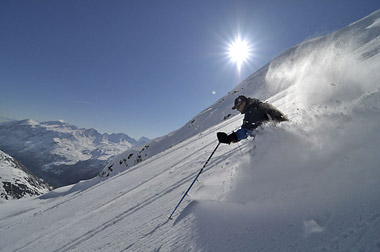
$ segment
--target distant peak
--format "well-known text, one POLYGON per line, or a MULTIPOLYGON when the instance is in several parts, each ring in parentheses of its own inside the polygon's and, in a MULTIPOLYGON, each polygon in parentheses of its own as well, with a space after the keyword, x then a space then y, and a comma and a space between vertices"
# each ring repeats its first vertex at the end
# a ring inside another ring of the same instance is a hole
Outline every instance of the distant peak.
POLYGON ((40 123, 31 119, 28 119, 23 121, 26 123, 24 124, 34 126, 41 124, 40 123))

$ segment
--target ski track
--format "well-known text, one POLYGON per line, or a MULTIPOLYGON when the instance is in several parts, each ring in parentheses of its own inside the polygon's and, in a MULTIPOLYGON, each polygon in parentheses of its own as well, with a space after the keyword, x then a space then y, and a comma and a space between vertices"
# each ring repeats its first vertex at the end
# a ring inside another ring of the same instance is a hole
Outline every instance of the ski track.
MULTIPOLYGON (((124 212, 117 216, 113 217, 108 221, 86 233, 57 250, 53 251, 56 252, 65 251, 70 250, 108 228, 124 219, 132 214, 153 203, 161 198, 165 195, 181 187, 184 187, 191 182, 194 178, 196 174, 189 174, 189 175, 171 185, 171 186, 160 192, 146 199, 142 202, 140 202, 131 207, 124 212)), ((121 196, 122 197, 130 193, 131 191, 136 189, 158 176, 163 176, 168 174, 157 174, 157 175, 138 185, 125 193, 116 199, 111 200, 98 208, 102 208, 104 206, 108 205, 116 200, 122 200, 121 196)), ((142 236, 139 240, 140 240, 155 232, 159 228, 169 221, 165 221, 164 223, 159 225, 147 234, 142 236)), ((220 157, 215 161, 210 163, 210 166, 215 166, 214 162, 216 165, 224 161, 226 156, 220 157)), ((198 152, 208 148, 212 143, 197 151, 198 152)), ((196 152, 184 158, 184 160, 196 154, 196 152)), ((231 150, 228 155, 232 155, 234 152, 231 150)), ((127 248, 130 248, 134 245, 132 244, 127 248)))

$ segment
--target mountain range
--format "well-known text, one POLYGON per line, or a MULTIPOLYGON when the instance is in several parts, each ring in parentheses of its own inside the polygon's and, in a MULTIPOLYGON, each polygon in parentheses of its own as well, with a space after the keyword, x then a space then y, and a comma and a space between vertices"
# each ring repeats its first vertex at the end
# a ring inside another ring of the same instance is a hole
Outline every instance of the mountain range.
POLYGON ((11 155, 28 167, 35 175, 43 179, 53 186, 57 187, 75 183, 81 180, 92 178, 98 174, 109 158, 136 145, 141 145, 149 140, 145 138, 136 140, 125 134, 102 134, 94 129, 82 129, 70 124, 61 121, 39 122, 31 120, 20 120, 18 121, 8 121, 0 123, 0 149, 11 155))

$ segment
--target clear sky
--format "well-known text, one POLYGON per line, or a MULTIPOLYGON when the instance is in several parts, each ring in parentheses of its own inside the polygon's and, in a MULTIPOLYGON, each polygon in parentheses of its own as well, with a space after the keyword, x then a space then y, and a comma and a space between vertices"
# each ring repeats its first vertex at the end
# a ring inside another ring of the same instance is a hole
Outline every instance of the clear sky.
POLYGON ((348 25, 380 8, 380 0, 298 0, 288 1, 254 0, 248 1, 168 0, 60 0, 1 0, 0 5, 0 116, 15 119, 33 119, 39 121, 62 120, 80 127, 94 128, 102 132, 115 133, 122 132, 136 138, 143 136, 152 138, 164 135, 182 126, 194 116, 226 94, 243 80, 285 50, 301 42, 316 36, 324 35, 348 25), (228 55, 229 46, 238 36, 249 44, 250 57, 240 70, 228 55))

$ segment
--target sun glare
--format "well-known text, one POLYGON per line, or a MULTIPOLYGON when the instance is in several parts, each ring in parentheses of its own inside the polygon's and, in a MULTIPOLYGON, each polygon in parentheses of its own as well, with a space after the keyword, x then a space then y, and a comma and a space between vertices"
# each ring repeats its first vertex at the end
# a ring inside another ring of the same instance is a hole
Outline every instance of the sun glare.
POLYGON ((229 45, 228 54, 232 62, 236 63, 239 71, 240 69, 242 64, 246 61, 247 61, 250 55, 250 47, 247 41, 243 40, 240 39, 242 38, 237 38, 234 42, 229 45))

